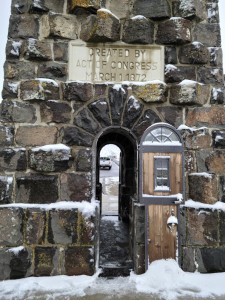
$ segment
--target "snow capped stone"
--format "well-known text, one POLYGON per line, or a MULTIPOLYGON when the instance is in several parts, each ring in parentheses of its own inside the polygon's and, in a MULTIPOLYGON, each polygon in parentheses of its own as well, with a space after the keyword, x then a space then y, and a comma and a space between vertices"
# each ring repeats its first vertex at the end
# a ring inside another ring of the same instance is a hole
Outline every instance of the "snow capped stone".
POLYGON ((52 151, 50 152, 63 151, 70 151, 70 147, 67 146, 63 144, 50 144, 52 145, 47 145, 39 147, 32 148, 32 151, 35 152, 42 151, 47 152, 52 151))
POLYGON ((23 246, 18 246, 20 247, 16 247, 8 249, 7 251, 12 253, 17 256, 19 253, 21 251, 25 249, 23 246))
POLYGON ((37 78, 35 79, 41 82, 42 83, 46 83, 44 82, 49 83, 55 86, 56 87, 58 87, 59 86, 57 82, 54 80, 47 78, 37 78))
POLYGON ((171 64, 167 64, 165 67, 165 74, 167 74, 172 71, 175 70, 177 70, 177 67, 171 64))
POLYGON ((190 173, 189 176, 201 176, 207 178, 212 179, 212 174, 205 172, 202 172, 198 173, 190 173))
POLYGON ((186 80, 184 80, 178 84, 181 86, 185 86, 186 85, 187 86, 194 87, 196 84, 203 85, 203 84, 196 81, 190 80, 184 79, 186 80))
POLYGON ((133 20, 147 20, 147 18, 142 15, 137 15, 131 18, 133 20))

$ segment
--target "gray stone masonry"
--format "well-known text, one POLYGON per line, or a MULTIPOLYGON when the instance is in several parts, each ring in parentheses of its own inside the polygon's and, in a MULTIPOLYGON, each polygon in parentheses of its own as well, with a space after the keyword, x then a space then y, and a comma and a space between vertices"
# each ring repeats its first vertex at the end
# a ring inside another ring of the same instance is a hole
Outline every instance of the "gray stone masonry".
MULTIPOLYGON (((166 122, 179 129, 184 141, 185 166, 184 175, 187 199, 210 205, 218 201, 225 202, 225 123, 224 78, 218 8, 218 0, 130 0, 40 0, 12 0, 4 72, 3 100, 0 107, 0 280, 33 276, 93 274, 95 270, 95 262, 98 240, 97 217, 85 219, 78 209, 43 209, 37 206, 30 208, 30 204, 46 205, 63 201, 80 202, 84 200, 89 203, 95 195, 96 143, 101 131, 111 128, 122 128, 134 136, 137 146, 145 130, 151 125, 158 122, 166 122), (95 44, 121 42, 134 45, 164 45, 165 59, 164 81, 152 81, 144 83, 121 82, 115 85, 108 82, 99 83, 75 81, 68 81, 68 43, 74 39, 95 44)), ((224 271, 225 235, 224 231, 225 213, 219 210, 182 207, 180 228, 181 248, 180 260, 184 270, 195 271, 198 264, 200 272, 224 271)), ((138 198, 137 203, 131 216, 133 225, 131 243, 133 264, 137 273, 144 273, 144 231, 140 224, 144 223, 144 208, 138 206, 138 198)), ((139 182, 136 177, 132 182, 139 182)))

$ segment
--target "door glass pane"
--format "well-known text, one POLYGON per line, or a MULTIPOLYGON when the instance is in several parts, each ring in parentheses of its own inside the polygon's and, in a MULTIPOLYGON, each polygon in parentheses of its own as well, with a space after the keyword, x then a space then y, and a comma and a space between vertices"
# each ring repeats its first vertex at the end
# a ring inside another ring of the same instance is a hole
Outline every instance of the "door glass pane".
POLYGON ((154 159, 154 180, 155 184, 154 189, 156 191, 168 191, 170 190, 169 173, 169 157, 161 156, 155 156, 154 159))

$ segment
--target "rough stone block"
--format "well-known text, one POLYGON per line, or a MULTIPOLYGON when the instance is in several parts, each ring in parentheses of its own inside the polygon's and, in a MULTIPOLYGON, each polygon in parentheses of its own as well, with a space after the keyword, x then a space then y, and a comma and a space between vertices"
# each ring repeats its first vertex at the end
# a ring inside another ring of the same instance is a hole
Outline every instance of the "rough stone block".
POLYGON ((18 94, 18 87, 19 83, 17 82, 16 82, 5 80, 3 84, 2 97, 2 99, 6 99, 8 100, 13 98, 17 98, 18 94))
POLYGON ((87 42, 114 42, 119 40, 120 38, 120 22, 118 18, 109 11, 104 9, 100 9, 97 11, 97 15, 90 15, 82 25, 80 36, 81 39, 87 42))
POLYGON ((42 122, 49 123, 53 123, 51 122, 58 123, 66 123, 66 124, 70 123, 71 117, 71 112, 72 110, 70 105, 66 103, 62 102, 57 102, 54 100, 52 101, 50 100, 46 102, 42 102, 40 105, 40 109, 41 117, 42 122))
POLYGON ((185 246, 186 244, 186 231, 187 221, 187 217, 186 208, 181 206, 180 205, 178 212, 179 235, 179 240, 180 246, 185 246))
POLYGON ((210 47, 220 47, 221 45, 220 28, 219 24, 213 24, 201 23, 197 23, 192 33, 192 40, 197 41, 203 43, 205 46, 210 47))
POLYGON ((215 175, 214 174, 202 173, 192 173, 188 175, 189 187, 189 197, 195 201, 204 203, 209 204, 214 204, 218 199, 218 194, 217 179, 215 175))
POLYGON ((218 212, 216 211, 212 211, 208 209, 204 209, 196 210, 192 208, 187 208, 187 216, 188 220, 187 225, 187 243, 191 246, 197 245, 202 246, 207 245, 211 246, 215 246, 218 245, 218 212))
POLYGON ((109 102, 111 107, 111 116, 113 124, 120 125, 121 123, 121 119, 125 102, 127 98, 127 89, 125 88, 121 85, 114 85, 114 86, 109 88, 108 93, 109 102))
POLYGON ((185 171, 190 172, 196 172, 197 170, 196 165, 196 161, 195 152, 193 151, 185 151, 184 154, 184 161, 185 159, 184 165, 185 171))
POLYGON ((78 244, 87 246, 88 245, 93 245, 94 243, 95 229, 96 229, 94 225, 94 219, 92 218, 87 218, 83 216, 81 212, 79 212, 78 215, 78 244))
POLYGON ((10 279, 11 268, 10 267, 11 256, 12 256, 10 252, 9 252, 7 248, 2 248, 4 249, 0 249, 0 280, 6 280, 10 279))
POLYGON ((182 258, 181 267, 183 271, 188 272, 194 272, 196 271, 195 258, 195 249, 190 247, 183 247, 182 250, 182 258))
POLYGON ((163 106, 159 106, 158 105, 157 110, 163 117, 163 122, 166 122, 177 128, 178 127, 183 123, 183 112, 182 107, 163 106))
POLYGON ((76 145, 79 146, 88 146, 86 147, 92 146, 93 140, 94 140, 93 136, 87 133, 86 133, 80 129, 75 127, 69 126, 70 127, 65 127, 62 131, 62 143, 63 143, 70 146, 76 145))
POLYGON ((26 214, 26 224, 24 233, 24 237, 26 244, 30 245, 35 244, 43 244, 45 240, 46 220, 46 212, 40 209, 27 209, 26 214))
POLYGON ((39 19, 37 15, 11 15, 9 23, 9 25, 10 23, 8 36, 11 38, 30 38, 28 37, 38 38, 39 26, 39 19))
POLYGON ((36 110, 34 106, 30 104, 24 103, 17 101, 3 100, 2 102, 0 115, 0 119, 4 122, 27 123, 31 123, 31 124, 35 123, 37 119, 36 114, 36 110))
POLYGON ((22 45, 23 45, 23 41, 21 40, 9 40, 11 41, 7 41, 6 50, 6 58, 11 59, 18 59, 20 57, 22 45))
POLYGON ((89 175, 72 173, 64 173, 66 174, 61 174, 60 178, 61 188, 61 197, 59 197, 63 200, 70 201, 81 201, 85 200, 87 201, 91 199, 91 179, 89 175))
POLYGON ((92 168, 92 151, 88 149, 80 149, 77 154, 76 159, 76 170, 79 172, 91 172, 92 168))
POLYGON ((57 61, 68 62, 68 43, 64 42, 54 42, 53 47, 54 56, 54 60, 57 61))
POLYGON ((69 162, 71 157, 71 153, 70 148, 62 144, 58 144, 54 145, 48 145, 41 147, 32 148, 29 152, 29 164, 31 169, 42 172, 59 172, 67 170, 69 167, 69 162))
POLYGON ((13 15, 18 14, 20 15, 21 14, 27 13, 29 10, 29 5, 28 1, 24 0, 12 0, 11 5, 11 12, 13 15))
POLYGON ((196 153, 196 157, 197 171, 200 172, 206 172, 208 171, 205 163, 206 159, 210 154, 210 150, 206 149, 201 149, 195 152, 196 153))
POLYGON ((198 21, 200 21, 206 19, 206 9, 204 1, 200 0, 190 0, 187 5, 187 1, 185 0, 181 0, 179 3, 177 11, 175 11, 175 14, 180 16, 184 18, 195 19, 198 21))
POLYGON ((92 99, 94 95, 94 91, 93 86, 91 83, 71 82, 68 82, 64 84, 64 99, 68 101, 69 99, 69 101, 73 100, 81 102, 86 102, 92 99))
POLYGON ((161 44, 183 44, 187 43, 191 41, 191 22, 188 20, 181 18, 171 18, 171 19, 161 23, 159 23, 156 38, 156 43, 161 44))
POLYGON ((209 61, 210 60, 208 48, 201 43, 199 42, 194 42, 188 45, 184 45, 180 47, 178 55, 180 63, 185 64, 207 64, 209 61))
POLYGON ((115 1, 108 0, 104 0, 104 2, 101 2, 105 4, 105 8, 109 10, 120 19, 128 19, 130 16, 132 12, 134 0, 128 0, 130 1, 124 0, 113 0, 115 1))
POLYGON ((3 148, 5 149, 0 149, 0 170, 1 172, 6 171, 21 171, 26 170, 27 166, 27 162, 26 149, 24 148, 3 148))
POLYGON ((109 106, 108 102, 104 99, 101 99, 94 102, 93 102, 88 106, 90 110, 95 117, 98 121, 102 127, 110 126, 111 124, 111 122, 109 114, 109 106))
POLYGON ((177 50, 175 46, 166 46, 165 49, 165 63, 168 64, 177 64, 177 50))
POLYGON ((64 245, 77 243, 77 233, 78 213, 77 209, 73 209, 71 210, 51 210, 49 213, 49 217, 48 238, 48 242, 52 244, 66 244, 64 245))
POLYGON ((206 166, 209 171, 210 172, 214 173, 218 175, 224 175, 225 173, 224 167, 225 165, 225 150, 217 150, 215 151, 210 153, 210 154, 206 159, 205 164, 206 162, 206 166))
POLYGON ((186 118, 186 125, 191 126, 208 126, 212 125, 214 126, 221 125, 225 125, 225 108, 221 106, 211 106, 213 107, 192 108, 188 108, 186 118))
POLYGON ((143 134, 144 132, 147 128, 155 123, 163 121, 159 119, 159 117, 153 110, 149 109, 145 111, 143 116, 138 122, 135 126, 134 129, 134 133, 140 138, 143 134))
POLYGON ((57 135, 57 128, 53 126, 22 126, 17 129, 16 136, 16 141, 18 145, 25 146, 36 146, 50 144, 54 144, 56 143, 57 135))
POLYGON ((159 0, 161 1, 153 0, 150 1, 146 0, 134 0, 133 10, 133 14, 136 15, 142 15, 148 18, 155 19, 155 20, 169 18, 171 15, 170 8, 168 2, 165 0, 159 0))
POLYGON ((0 142, 1 146, 9 146, 13 145, 14 139, 15 130, 14 127, 10 126, 0 126, 0 142))
POLYGON ((4 65, 5 78, 7 79, 14 80, 20 80, 34 78, 36 77, 35 68, 35 64, 31 63, 33 62, 23 61, 17 61, 7 62, 6 60, 6 62, 4 65))
POLYGON ((35 0, 31 0, 30 2, 29 13, 38 14, 48 13, 49 11, 49 10, 45 5, 45 0, 38 0, 38 2, 35 0))
POLYGON ((0 176, 0 204, 7 204, 12 202, 12 198, 13 184, 13 177, 11 176, 0 176))
POLYGON ((50 60, 52 59, 51 44, 45 41, 38 41, 37 39, 29 38, 26 43, 25 46, 24 53, 24 57, 29 60, 46 61, 50 60))
MULTIPOLYGON (((54 13, 63 13, 64 5, 64 1, 60 0, 48 1, 50 0, 42 0, 44 1, 44 5, 51 11, 54 13)), ((37 0, 32 0, 35 1, 37 0)))
POLYGON ((125 43, 132 43, 149 44, 153 44, 154 26, 148 19, 143 16, 140 16, 140 15, 127 20, 126 20, 123 26, 122 39, 125 43))
POLYGON ((224 272, 225 270, 225 263, 224 259, 225 253, 225 248, 219 247, 221 248, 199 248, 196 252, 196 262, 198 265, 198 272, 203 273, 224 272))
POLYGON ((221 67, 223 63, 222 62, 223 59, 222 48, 218 47, 209 47, 208 49, 210 56, 210 65, 213 67, 221 67))
POLYGON ((34 275, 37 276, 51 276, 54 270, 54 258, 56 254, 56 248, 52 247, 36 247, 35 250, 34 254, 35 256, 35 264, 34 275))
POLYGON ((198 68, 197 77, 198 81, 199 81, 206 84, 220 84, 222 87, 224 83, 224 81, 223 68, 214 68, 200 67, 198 68))
POLYGON ((213 142, 213 146, 216 148, 225 148, 225 130, 213 130, 212 133, 213 142))
MULTIPOLYGON (((49 32, 50 36, 68 39, 74 40, 78 38, 78 36, 79 24, 76 16, 72 15, 52 14, 53 15, 49 15, 49 28, 50 28, 49 32)), ((45 24, 42 25, 45 26, 45 24)))
POLYGON ((225 97, 224 90, 221 88, 219 88, 213 87, 211 91, 211 96, 210 103, 215 104, 224 104, 225 97))
POLYGON ((145 273, 145 245, 143 244, 134 244, 134 253, 135 257, 134 262, 134 270, 135 274, 141 274, 145 273))
POLYGON ((5 208, 0 207, 0 233, 1 231, 0 240, 0 246, 19 246, 23 244, 22 226, 23 218, 23 213, 22 209, 18 208, 5 208))
POLYGON ((180 132, 183 138, 184 144, 186 149, 199 149, 210 148, 211 142, 211 134, 210 136, 208 129, 205 127, 204 127, 197 129, 193 129, 189 128, 180 130, 180 132))
POLYGON ((219 12, 219 10, 218 3, 215 3, 215 1, 211 1, 208 3, 206 3, 206 6, 208 14, 207 15, 208 23, 218 23, 216 24, 220 23, 219 12))
POLYGON ((89 275, 89 276, 94 274, 94 261, 93 250, 92 248, 82 247, 69 247, 65 252, 65 265, 66 275, 72 276, 73 275, 89 275))
POLYGON ((185 66, 177 66, 169 64, 168 63, 165 67, 165 82, 167 83, 171 83, 180 82, 186 79, 189 80, 195 80, 196 78, 195 67, 185 66))
POLYGON ((225 176, 220 176, 219 179, 219 200, 223 202, 225 202, 225 176))
POLYGON ((31 262, 31 251, 21 246, 20 247, 0 249, 0 280, 15 279, 23 278, 31 275, 31 268, 30 270, 31 262))
POLYGON ((170 89, 170 102, 173 104, 193 105, 197 105, 201 106, 205 104, 208 100, 210 96, 210 86, 194 81, 190 80, 183 80, 182 82, 177 85, 172 86, 170 89))
POLYGON ((144 105, 138 100, 133 96, 130 96, 126 105, 124 113, 123 122, 123 126, 128 128, 132 128, 132 127, 139 117, 140 117, 144 107, 144 105))
MULTIPOLYGON (((219 210, 219 231, 220 241, 220 245, 224 245, 225 243, 225 212, 221 210, 220 212, 219 210)), ((223 176, 223 193, 225 193, 225 180, 224 182, 225 176, 223 176)), ((222 180, 222 177, 221 178, 222 180)))
POLYGON ((167 86, 165 83, 161 82, 156 82, 152 81, 143 85, 144 84, 139 85, 137 84, 133 84, 132 87, 132 91, 134 95, 138 98, 142 99, 144 102, 151 103, 162 103, 166 101, 167 91, 167 86))
POLYGON ((135 205, 134 208, 134 221, 133 219, 134 225, 135 223, 134 230, 135 242, 139 244, 145 244, 145 206, 143 205, 135 205))
POLYGON ((39 65, 37 72, 37 76, 41 78, 45 78, 62 80, 66 80, 68 71, 67 70, 67 64, 64 64, 52 62, 48 62, 40 64, 39 65))
POLYGON ((101 5, 100 0, 70 0, 69 3, 69 13, 73 13, 74 11, 75 15, 77 13, 82 9, 86 10, 92 13, 95 13, 99 8, 100 10, 101 5))
POLYGON ((74 125, 78 126, 79 127, 92 134, 97 134, 101 129, 101 128, 97 122, 93 117, 88 108, 83 108, 74 118, 74 122, 73 120, 74 125))
POLYGON ((16 202, 19 203, 31 203, 40 204, 53 203, 57 201, 59 197, 58 196, 58 180, 57 176, 52 176, 38 175, 34 174, 34 175, 19 177, 16 178, 16 202))

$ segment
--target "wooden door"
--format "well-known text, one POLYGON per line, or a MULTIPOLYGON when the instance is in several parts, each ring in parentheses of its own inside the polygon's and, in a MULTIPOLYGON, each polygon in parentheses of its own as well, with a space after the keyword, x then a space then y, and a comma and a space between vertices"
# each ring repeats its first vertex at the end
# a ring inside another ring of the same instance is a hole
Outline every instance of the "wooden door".
MULTIPOLYGON (((167 196, 176 195, 182 191, 182 153, 143 153, 143 194, 155 196, 161 196, 165 197, 165 203, 167 196), (161 159, 168 160, 168 170, 166 170, 168 174, 164 173, 166 184, 160 189, 156 188, 156 177, 158 176, 156 168, 154 166, 156 159, 161 159)), ((149 261, 151 262, 158 259, 176 258, 177 240, 177 225, 170 229, 167 225, 167 220, 172 214, 177 217, 177 205, 162 205, 150 204, 146 207, 148 211, 147 216, 148 221, 147 228, 148 235, 147 239, 148 243, 148 253, 149 261)))
POLYGON ((167 225, 167 221, 171 214, 171 211, 174 210, 175 217, 177 214, 177 209, 176 205, 148 205, 148 233, 149 237, 148 242, 148 252, 149 262, 153 262, 154 260, 171 258, 176 259, 177 239, 177 226, 170 229, 167 225))

